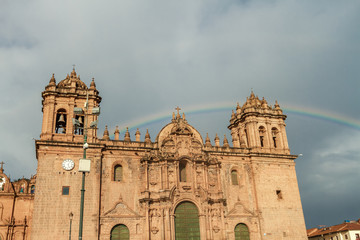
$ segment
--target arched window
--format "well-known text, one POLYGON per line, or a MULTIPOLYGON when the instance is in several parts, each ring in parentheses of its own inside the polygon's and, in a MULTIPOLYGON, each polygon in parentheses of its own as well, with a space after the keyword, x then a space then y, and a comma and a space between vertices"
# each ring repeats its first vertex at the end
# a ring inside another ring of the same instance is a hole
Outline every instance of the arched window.
POLYGON ((114 226, 111 232, 110 240, 129 240, 130 238, 129 230, 125 225, 121 224, 114 226))
POLYGON ((278 146, 278 138, 277 140, 278 136, 278 132, 277 128, 273 127, 275 128, 272 128, 271 133, 272 131, 272 136, 274 148, 277 148, 278 146))
POLYGON ((57 112, 56 116, 55 129, 55 133, 65 134, 66 132, 66 110, 62 109, 59 109, 57 112))
POLYGON ((114 181, 122 181, 123 179, 123 169, 121 165, 116 165, 114 169, 114 181))
POLYGON ((235 240, 250 240, 249 232, 248 228, 245 224, 241 223, 240 223, 236 225, 235 229, 234 233, 235 231, 235 240))
POLYGON ((176 207, 175 212, 175 239, 185 239, 200 240, 200 235, 199 216, 198 207, 197 209, 196 205, 190 202, 182 202, 176 207))
POLYGON ((78 125, 75 125, 74 130, 74 134, 77 135, 83 135, 84 131, 84 116, 78 115, 76 115, 75 118, 77 122, 78 125))
POLYGON ((185 182, 187 181, 186 174, 187 176, 186 171, 186 161, 181 161, 179 164, 179 178, 180 182, 185 182))
POLYGON ((260 145, 262 147, 266 146, 265 145, 264 142, 265 128, 262 126, 260 126, 259 129, 260 145))
POLYGON ((30 191, 31 194, 34 194, 35 192, 35 185, 32 185, 30 191))
POLYGON ((238 185, 238 175, 236 170, 232 170, 231 173, 231 179, 232 185, 238 185))

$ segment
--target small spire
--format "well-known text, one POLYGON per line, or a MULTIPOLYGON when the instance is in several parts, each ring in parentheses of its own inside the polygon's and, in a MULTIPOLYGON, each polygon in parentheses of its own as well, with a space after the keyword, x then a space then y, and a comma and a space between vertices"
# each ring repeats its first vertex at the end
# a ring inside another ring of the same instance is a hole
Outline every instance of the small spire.
POLYGON ((3 167, 4 163, 3 160, 2 162, 0 162, 1 165, 0 172, 1 173, 5 172, 4 171, 3 167))
POLYGON ((95 89, 96 87, 96 85, 93 77, 92 80, 90 84, 90 89, 95 89))
POLYGON ((185 114, 184 112, 182 116, 183 120, 187 120, 185 118, 185 114))
POLYGON ((130 142, 131 140, 129 130, 127 126, 125 135, 124 140, 125 141, 130 142))
POLYGON ((119 140, 120 131, 119 130, 117 125, 114 133, 115 135, 115 140, 119 140))
POLYGON ((255 98, 255 93, 254 95, 253 89, 251 89, 251 93, 250 98, 255 98))
POLYGON ((268 107, 267 101, 266 101, 264 97, 263 96, 261 104, 262 108, 263 108, 267 109, 268 107))
POLYGON ((223 146, 225 147, 229 147, 229 145, 226 135, 224 135, 223 146))
POLYGON ((109 137, 109 133, 107 125, 106 124, 105 129, 103 134, 103 138, 101 139, 107 140, 111 139, 109 137))
POLYGON ((172 120, 175 120, 175 113, 173 111, 172 116, 172 120))
POLYGON ((76 77, 75 65, 73 65, 73 69, 70 75, 72 77, 76 77))
POLYGON ((206 135, 205 146, 207 147, 211 147, 212 146, 211 143, 210 139, 208 135, 208 132, 206 135))
POLYGON ((220 145, 220 140, 217 133, 216 132, 215 140, 214 138, 215 144, 215 146, 219 147, 220 145))
POLYGON ((56 81, 54 75, 54 73, 53 73, 51 78, 49 82, 49 85, 56 85, 56 81))
POLYGON ((148 129, 146 130, 145 141, 147 143, 151 143, 150 135, 148 129))
POLYGON ((274 108, 275 106, 275 109, 280 109, 280 107, 277 100, 275 102, 274 108))
POLYGON ((139 142, 140 142, 140 135, 141 135, 138 127, 137 130, 135 134, 136 138, 136 141, 139 142))
POLYGON ((232 110, 231 119, 232 121, 235 117, 235 115, 234 110, 232 110))

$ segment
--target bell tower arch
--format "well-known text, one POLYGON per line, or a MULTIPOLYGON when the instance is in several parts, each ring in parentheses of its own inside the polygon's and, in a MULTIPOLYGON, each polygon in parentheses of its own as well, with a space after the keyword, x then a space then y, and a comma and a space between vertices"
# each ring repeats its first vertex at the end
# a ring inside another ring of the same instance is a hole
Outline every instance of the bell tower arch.
MULTIPOLYGON (((88 101, 88 107, 91 112, 94 107, 99 107, 101 100, 93 78, 89 88, 85 83, 81 81, 74 68, 69 76, 69 73, 65 79, 56 84, 54 73, 42 94, 42 110, 43 114, 42 129, 40 140, 68 141, 83 142, 83 132, 84 122, 87 118, 87 125, 89 126, 91 122, 96 121, 98 117, 97 115, 90 115, 86 118, 84 117, 84 113, 74 113, 75 108, 84 108, 84 104, 88 101), (74 127, 73 122, 76 118, 78 125, 77 129, 74 127)), ((88 132, 88 142, 94 142, 97 137, 96 129, 90 129, 88 132)))
POLYGON ((246 147, 258 152, 290 154, 285 128, 286 124, 285 123, 286 115, 284 115, 277 101, 273 107, 268 105, 266 100, 264 98, 261 100, 252 92, 242 107, 238 105, 236 109, 236 113, 232 114, 228 128, 231 130, 234 147, 246 147))

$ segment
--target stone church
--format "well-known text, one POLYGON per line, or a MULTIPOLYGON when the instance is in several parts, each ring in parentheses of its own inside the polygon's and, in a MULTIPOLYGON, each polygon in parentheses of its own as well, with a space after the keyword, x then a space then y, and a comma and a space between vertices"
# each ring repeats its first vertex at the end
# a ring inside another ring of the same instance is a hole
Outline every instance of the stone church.
MULTIPOLYGON (((112 140, 106 127, 102 137, 97 136, 96 126, 98 114, 101 99, 93 78, 89 86, 82 82, 74 69, 65 79, 56 83, 54 75, 42 93, 42 106, 43 118, 40 139, 36 141, 37 173, 32 181, 37 183, 35 193, 31 192, 31 183, 26 191, 33 200, 29 200, 30 206, 27 211, 28 222, 25 237, 16 239, 78 239, 79 229, 82 175, 85 174, 85 186, 82 239, 118 240, 123 239, 175 239, 179 240, 192 239, 221 239, 254 240, 307 239, 303 213, 295 170, 295 160, 297 156, 290 154, 284 122, 286 118, 277 102, 271 107, 265 99, 260 99, 252 93, 241 107, 239 103, 231 115, 228 127, 231 132, 231 145, 225 135, 221 144, 217 134, 213 145, 207 135, 204 140, 178 107, 169 119, 169 123, 163 127, 155 138, 151 139, 147 131, 143 142, 140 138, 140 131, 136 132, 135 139, 131 139, 129 131, 121 134, 117 127, 112 140), (90 163, 89 171, 78 171, 85 151, 90 163), (85 145, 84 135, 88 136, 85 145)), ((6 234, 5 228, 0 228, 1 240, 6 234)), ((0 203, 4 200, 0 191, 0 203)))

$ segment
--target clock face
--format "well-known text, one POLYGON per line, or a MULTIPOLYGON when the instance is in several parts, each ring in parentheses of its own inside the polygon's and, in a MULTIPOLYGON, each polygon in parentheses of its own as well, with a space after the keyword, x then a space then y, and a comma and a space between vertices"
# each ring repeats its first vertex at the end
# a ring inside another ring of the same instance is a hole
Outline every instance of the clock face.
POLYGON ((62 165, 63 169, 69 171, 73 169, 75 165, 73 161, 71 159, 67 159, 63 161, 62 165))

